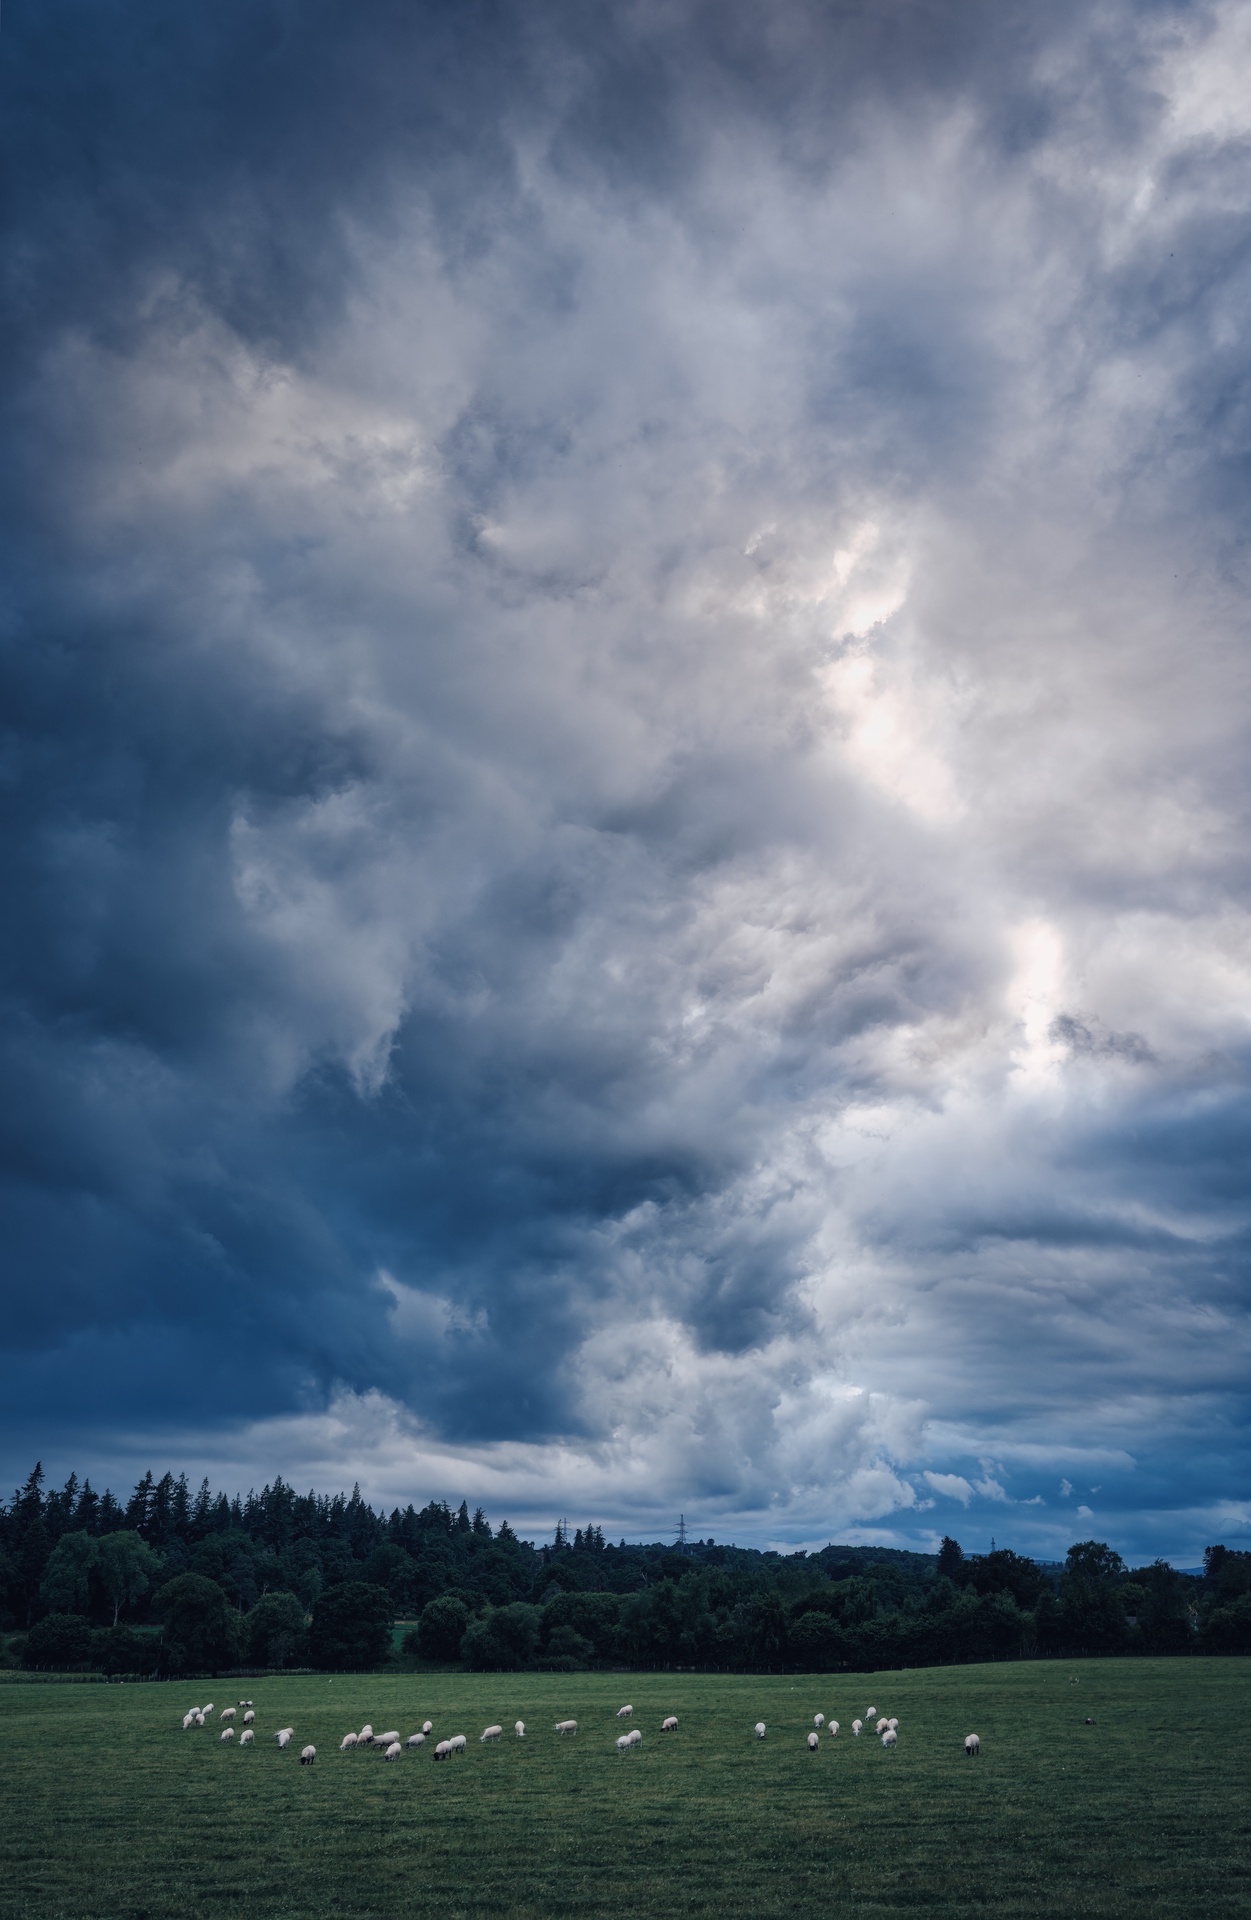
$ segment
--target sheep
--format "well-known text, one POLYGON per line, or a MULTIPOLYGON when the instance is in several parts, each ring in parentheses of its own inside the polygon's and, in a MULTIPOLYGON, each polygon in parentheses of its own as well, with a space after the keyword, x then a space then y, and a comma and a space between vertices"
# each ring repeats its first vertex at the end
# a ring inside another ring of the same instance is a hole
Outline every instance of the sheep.
POLYGON ((403 1750, 401 1743, 397 1740, 392 1742, 388 1745, 384 1755, 386 1761, 393 1761, 401 1757, 403 1750))
POLYGON ((431 1720, 426 1720, 423 1724, 422 1731, 425 1735, 429 1735, 433 1730, 433 1726, 431 1720))
POLYGON ((678 1727, 678 1721, 676 1716, 671 1715, 662 1720, 661 1731, 676 1731, 678 1727))
POLYGON ((385 1748, 399 1741, 400 1736, 397 1728, 383 1733, 374 1735, 371 1740, 373 1745, 385 1748))
POLYGON ((450 1741, 444 1740, 436 1744, 433 1757, 435 1761, 446 1760, 449 1756, 451 1749, 450 1741))
POLYGON ((616 1717, 619 1719, 631 1717, 634 1711, 632 1704, 627 1704, 618 1709, 616 1717))
POLYGON ((873 1730, 877 1735, 881 1735, 887 1730, 889 1723, 884 1717, 878 1719, 873 1730))
POLYGON ((819 1731, 825 1722, 825 1716, 819 1712, 814 1717, 814 1727, 819 1731))
POLYGON ((255 1720, 255 1713, 250 1706, 244 1714, 243 1719, 244 1725, 252 1725, 255 1720))
POLYGON ((894 1748, 897 1744, 897 1732, 888 1726, 881 1736, 883 1748, 890 1750, 894 1748))
POLYGON ((238 1707, 245 1708, 253 1704, 249 1701, 241 1698, 237 1703, 238 1707))
POLYGON ((766 1735, 766 1727, 764 1722, 757 1722, 755 1728, 755 1735, 759 1740, 763 1740, 766 1735))
POLYGON ((837 1737, 840 1730, 840 1723, 835 1719, 831 1719, 828 1723, 827 1730, 828 1734, 832 1737, 837 1737))
POLYGON ((225 1742, 234 1739, 234 1727, 227 1727, 222 1732, 220 1736, 221 1741, 225 1742))
POLYGON ((570 1719, 555 1723, 555 1730, 562 1736, 569 1734, 577 1735, 578 1721, 570 1719))
POLYGON ((223 1722, 236 1718, 237 1708, 231 1707, 223 1710, 219 1718, 223 1722))
POLYGON ((293 1736, 293 1728, 288 1727, 278 1731, 275 1736, 276 1742, 280 1750, 285 1750, 293 1736))
POLYGON ((862 1731, 863 1722, 857 1718, 851 1724, 853 1735, 855 1738, 859 1738, 862 1731))
POLYGON ((357 1735, 353 1732, 348 1732, 341 1741, 339 1749, 342 1753, 353 1748, 357 1745, 357 1735))
POLYGON ((209 1702, 201 1710, 206 1718, 213 1713, 214 1709, 213 1703, 209 1702))
POLYGON ((524 1738, 525 1734, 525 1722, 519 1719, 515 1723, 515 1734, 518 1739, 524 1738))
POLYGON ((637 1746, 641 1745, 643 1737, 641 1729, 635 1728, 627 1736, 632 1746, 637 1746))
POLYGON ((498 1725, 492 1725, 485 1729, 480 1738, 480 1743, 485 1743, 488 1741, 496 1741, 502 1736, 502 1726, 498 1725))
POLYGON ((452 1753, 463 1754, 466 1750, 467 1744, 466 1735, 458 1734, 449 1740, 449 1748, 452 1753))
POLYGON ((195 1717, 195 1725, 202 1728, 205 1724, 205 1718, 203 1713, 198 1713, 195 1717))
POLYGON ((244 1746, 254 1744, 255 1736, 253 1729, 248 1728, 243 1731, 240 1736, 240 1749, 244 1746))
POLYGON ((194 1722, 197 1717, 192 1713, 188 1713, 183 1717, 182 1724, 184 1730, 188 1729, 194 1722))
POLYGON ((866 1710, 864 1717, 866 1722, 871 1722, 877 1717, 877 1710, 875 1706, 872 1706, 866 1710))
POLYGON ((616 1738, 616 1750, 621 1753, 631 1750, 632 1743, 628 1735, 622 1735, 616 1738))
POLYGON ((360 1731, 358 1735, 358 1744, 366 1744, 373 1738, 373 1726, 367 1723, 360 1731))
POLYGON ((980 1753, 980 1738, 975 1732, 965 1736, 964 1745, 964 1750, 966 1757, 977 1757, 980 1753))
POLYGON ((814 1730, 808 1734, 807 1739, 808 1750, 815 1753, 819 1747, 819 1734, 814 1730))
POLYGON ((887 1722, 888 1726, 891 1730, 896 1732, 898 1731, 899 1723, 897 1717, 892 1717, 887 1722))
POLYGON ((300 1764, 303 1766, 313 1765, 316 1757, 316 1750, 315 1746, 310 1744, 305 1746, 301 1751, 300 1758, 300 1764))

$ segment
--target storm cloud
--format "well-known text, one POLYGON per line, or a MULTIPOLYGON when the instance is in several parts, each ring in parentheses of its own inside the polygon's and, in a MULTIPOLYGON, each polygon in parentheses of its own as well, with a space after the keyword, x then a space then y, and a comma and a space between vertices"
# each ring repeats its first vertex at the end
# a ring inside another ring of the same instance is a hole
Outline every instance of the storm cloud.
POLYGON ((1246 535, 1251 505, 1251 29, 1237 5, 476 4, 254 0, 199 10, 53 0, 5 11, 2 669, 4 1452, 10 1470, 200 1465, 229 1481, 360 1482, 377 1500, 465 1493, 525 1527, 568 1511, 634 1534, 687 1521, 742 1540, 928 1542, 946 1530, 1048 1553, 1094 1531, 1128 1552, 1181 1556, 1246 1533, 1251 960, 1246 535))

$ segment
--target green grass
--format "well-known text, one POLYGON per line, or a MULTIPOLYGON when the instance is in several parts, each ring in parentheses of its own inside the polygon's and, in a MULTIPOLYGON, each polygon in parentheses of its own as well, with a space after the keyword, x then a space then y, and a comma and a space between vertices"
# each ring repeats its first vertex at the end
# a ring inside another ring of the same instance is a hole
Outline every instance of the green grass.
POLYGON ((1251 1698, 1251 1660, 1194 1660, 1012 1664, 822 1678, 583 1675, 294 1676, 239 1684, 0 1685, 0 1913, 28 1920, 165 1920, 165 1916, 301 1916, 658 1916, 933 1915, 1146 1916, 1251 1913, 1251 1832, 1245 1750, 1251 1698), (367 1720, 406 1736, 425 1719, 471 1737, 467 1757, 436 1765, 427 1749, 390 1765, 375 1753, 337 1753, 339 1737, 367 1720), (212 1697, 219 1709, 247 1691, 257 1701, 257 1750, 221 1745, 218 1725, 182 1732, 181 1712, 212 1697), (848 1723, 870 1703, 901 1720, 899 1749, 851 1737, 848 1723), (645 1736, 640 1751, 617 1756, 615 1708, 628 1698, 645 1736), (811 1756, 805 1743, 815 1710, 838 1717, 845 1731, 811 1756), (528 1736, 480 1747, 482 1726, 522 1717, 528 1736), (271 1732, 287 1722, 297 1729, 292 1750, 279 1754, 271 1732), (982 1759, 965 1761, 961 1739, 971 1729, 982 1735, 982 1759), (551 1723, 568 1714, 580 1721, 577 1739, 558 1739, 551 1723), (295 1753, 309 1739, 319 1748, 315 1766, 301 1769, 295 1753), (658 1722, 670 1710, 681 1716, 679 1733, 662 1737, 658 1722), (757 1717, 769 1724, 764 1743, 751 1737, 757 1717))

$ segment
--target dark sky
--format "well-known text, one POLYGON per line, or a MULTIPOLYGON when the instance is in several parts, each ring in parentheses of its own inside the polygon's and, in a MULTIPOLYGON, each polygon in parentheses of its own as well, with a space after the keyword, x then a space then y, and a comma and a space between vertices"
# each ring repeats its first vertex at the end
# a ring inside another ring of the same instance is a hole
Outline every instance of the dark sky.
POLYGON ((123 1485, 151 1462, 243 1487, 282 1474, 387 1500, 465 1495, 526 1529, 568 1513, 638 1536, 674 1525, 745 1541, 1011 1544, 1050 1555, 1087 1535, 1189 1564, 1208 1540, 1246 1537, 1251 977, 1247 529, 1251 522, 1251 26, 1245 7, 903 0, 864 4, 418 0, 9 0, 1 33, 0 861, 4 864, 1 1465, 12 1483, 34 1462, 123 1485))

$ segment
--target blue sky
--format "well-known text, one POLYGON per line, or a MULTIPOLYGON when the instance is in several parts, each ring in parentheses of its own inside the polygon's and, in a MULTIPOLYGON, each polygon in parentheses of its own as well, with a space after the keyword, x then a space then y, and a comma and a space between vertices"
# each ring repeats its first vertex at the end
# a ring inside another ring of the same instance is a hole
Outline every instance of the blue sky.
POLYGON ((152 1463, 242 1487, 283 1475, 392 1500, 465 1495, 528 1530, 567 1514, 637 1538, 674 1526, 755 1543, 1009 1544, 1053 1558, 1081 1536, 1191 1565, 1209 1540, 1246 1543, 1251 956, 1247 821, 1251 26, 1238 5, 716 4, 230 4, 198 10, 47 0, 4 17, 2 585, 3 1463, 11 1483, 35 1460, 121 1485, 152 1463))

